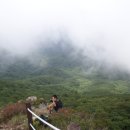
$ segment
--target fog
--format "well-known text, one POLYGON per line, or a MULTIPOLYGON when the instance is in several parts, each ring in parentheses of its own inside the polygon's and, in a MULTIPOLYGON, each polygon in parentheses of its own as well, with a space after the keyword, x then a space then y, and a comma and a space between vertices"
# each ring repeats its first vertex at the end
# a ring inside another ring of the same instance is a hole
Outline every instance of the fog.
POLYGON ((82 49, 84 54, 100 62, 104 62, 112 66, 123 68, 130 71, 130 18, 130 0, 54 0, 1 0, 0 3, 0 49, 5 49, 15 55, 24 55, 29 53, 34 50, 42 44, 46 44, 47 39, 54 41, 57 41, 62 36, 66 36, 70 38, 72 42, 78 49, 82 49))

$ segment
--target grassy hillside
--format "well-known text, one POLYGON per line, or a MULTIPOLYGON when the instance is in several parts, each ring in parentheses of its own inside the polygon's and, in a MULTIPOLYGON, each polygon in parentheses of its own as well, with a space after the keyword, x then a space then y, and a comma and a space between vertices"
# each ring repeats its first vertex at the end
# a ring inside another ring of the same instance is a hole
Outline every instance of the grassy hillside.
MULTIPOLYGON (((120 130, 124 129, 129 130, 130 128, 130 101, 129 86, 130 86, 128 81, 113 81, 105 80, 107 81, 101 80, 95 80, 85 79, 85 77, 80 78, 76 76, 71 79, 70 78, 66 79, 60 77, 40 76, 39 77, 23 79, 21 80, 15 80, 11 81, 3 80, 0 81, 1 89, 0 96, 1 102, 0 102, 2 109, 5 104, 16 102, 19 100, 24 99, 28 96, 35 95, 39 97, 43 97, 49 103, 49 99, 52 94, 57 94, 62 100, 64 104, 64 108, 71 109, 74 111, 70 111, 68 115, 61 113, 57 115, 53 114, 50 118, 53 124, 60 128, 64 130, 70 122, 74 122, 79 124, 83 130, 90 129, 96 130, 101 129, 120 130)), ((17 115, 11 118, 9 122, 10 123, 18 120, 19 122, 22 117, 21 123, 24 117, 26 120, 26 116, 21 115, 17 115)), ((35 124, 38 129, 41 128, 35 124)))
POLYGON ((129 113, 130 105, 130 83, 129 81, 113 80, 115 81, 110 80, 88 79, 84 76, 79 73, 73 77, 66 78, 55 76, 57 77, 47 75, 45 76, 38 76, 36 77, 17 80, 0 80, 0 89, 1 87, 0 96, 0 106, 2 107, 9 103, 17 102, 19 100, 27 98, 29 96, 34 95, 45 98, 45 100, 49 102, 50 96, 53 94, 57 94, 62 100, 64 104, 64 107, 70 108, 76 111, 74 115, 73 117, 71 112, 69 117, 64 117, 64 115, 60 115, 57 117, 52 117, 53 123, 60 128, 64 124, 63 126, 66 127, 66 126, 70 120, 70 116, 72 122, 75 122, 81 125, 83 130, 88 129, 98 129, 102 129, 106 128, 112 130, 120 130, 124 129, 129 130, 130 128, 130 111, 129 113), (89 121, 90 120, 86 117, 82 120, 78 113, 80 112, 84 112, 86 116, 88 115, 93 117, 91 123, 91 127, 89 121))
MULTIPOLYGON (((31 53, 28 57, 14 57, 10 56, 7 52, 2 56, 3 53, 0 53, 0 61, 1 59, 0 68, 0 109, 4 108, 8 104, 14 103, 20 100, 25 100, 29 96, 34 95, 38 97, 42 97, 48 102, 52 94, 56 94, 60 97, 64 104, 64 108, 71 109, 76 113, 70 113, 69 117, 66 117, 65 114, 57 116, 51 117, 54 124, 60 127, 62 126, 66 127, 69 121, 74 122, 81 124, 82 130, 90 129, 93 130, 104 130, 108 129, 113 130, 130 130, 130 85, 129 74, 120 70, 115 69, 107 70, 105 66, 98 66, 97 63, 89 58, 85 59, 82 53, 76 52, 74 47, 69 44, 64 45, 60 44, 56 44, 43 49, 41 48, 35 52, 31 53), (81 116, 78 115, 84 115, 83 121, 81 116), (90 72, 94 67, 94 70, 90 72)), ((13 119, 16 117, 12 117, 12 121, 13 119)), ((23 115, 20 117, 24 118, 23 115)))
POLYGON ((98 96, 113 95, 126 94, 130 94, 130 81, 126 80, 118 80, 102 79, 96 78, 98 79, 93 78, 89 78, 81 73, 79 68, 75 69, 70 69, 58 70, 60 71, 55 70, 54 71, 47 75, 35 76, 22 79, 6 79, 0 80, 0 89, 1 87, 0 96, 0 106, 1 106, 7 103, 16 101, 27 97, 31 95, 42 96, 46 98, 50 98, 48 97, 54 93, 64 98, 64 94, 68 94, 66 95, 78 93, 77 95, 92 96, 98 96), (55 72, 57 72, 57 73, 54 77, 55 72))

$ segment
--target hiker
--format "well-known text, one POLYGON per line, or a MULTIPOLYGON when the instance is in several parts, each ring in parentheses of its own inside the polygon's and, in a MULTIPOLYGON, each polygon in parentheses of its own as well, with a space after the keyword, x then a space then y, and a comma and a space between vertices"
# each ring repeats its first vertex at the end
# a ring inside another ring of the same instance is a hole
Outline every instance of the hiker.
POLYGON ((53 109, 57 112, 57 111, 63 107, 63 105, 61 101, 61 100, 58 99, 57 95, 53 95, 51 98, 50 102, 52 102, 47 106, 49 107, 47 107, 50 113, 51 113, 53 109))

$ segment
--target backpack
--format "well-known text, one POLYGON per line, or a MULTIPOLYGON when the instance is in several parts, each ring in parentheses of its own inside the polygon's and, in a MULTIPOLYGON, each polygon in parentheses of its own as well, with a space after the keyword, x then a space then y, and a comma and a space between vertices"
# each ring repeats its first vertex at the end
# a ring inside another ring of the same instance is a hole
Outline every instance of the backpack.
POLYGON ((63 107, 63 104, 61 100, 60 99, 57 103, 58 107, 61 108, 63 107))
POLYGON ((55 111, 57 111, 64 106, 63 105, 63 104, 61 100, 60 100, 56 102, 56 107, 54 107, 55 111))

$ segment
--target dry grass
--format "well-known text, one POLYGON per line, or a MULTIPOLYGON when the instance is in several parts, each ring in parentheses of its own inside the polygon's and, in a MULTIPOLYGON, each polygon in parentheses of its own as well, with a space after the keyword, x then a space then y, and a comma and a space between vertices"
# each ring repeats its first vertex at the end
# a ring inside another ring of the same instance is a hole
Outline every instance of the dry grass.
POLYGON ((26 108, 24 103, 14 103, 16 104, 11 104, 7 105, 4 109, 2 109, 0 113, 1 113, 1 117, 2 121, 6 121, 14 116, 18 114, 25 114, 26 112, 26 108))

